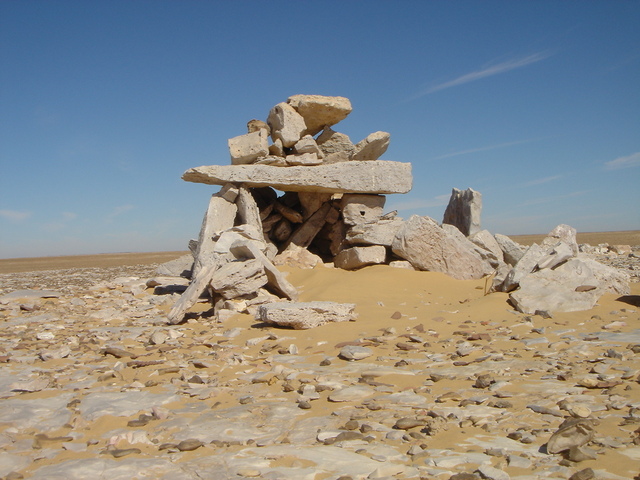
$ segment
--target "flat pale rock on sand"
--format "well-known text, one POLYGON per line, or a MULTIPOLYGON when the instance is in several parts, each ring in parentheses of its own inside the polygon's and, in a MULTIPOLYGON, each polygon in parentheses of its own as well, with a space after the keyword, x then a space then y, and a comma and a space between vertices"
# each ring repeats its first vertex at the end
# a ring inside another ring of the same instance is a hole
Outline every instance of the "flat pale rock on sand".
MULTIPOLYGON (((634 283, 629 297, 605 294, 591 311, 552 314, 551 318, 514 312, 505 293, 485 294, 486 280, 454 280, 442 274, 374 265, 352 272, 320 266, 306 271, 283 266, 288 281, 300 292, 299 302, 334 302, 355 304, 356 320, 301 330, 272 327, 240 313, 217 323, 208 303, 196 303, 187 322, 168 326, 165 318, 178 296, 153 294, 153 289, 137 289, 153 274, 133 280, 136 270, 94 286, 69 286, 56 298, 29 299, 29 309, 21 308, 22 299, 0 306, 3 329, 0 333, 0 478, 16 472, 27 478, 46 479, 116 478, 214 479, 245 478, 319 479, 324 478, 446 478, 462 473, 504 478, 565 478, 591 467, 599 478, 633 478, 638 472, 639 447, 635 444, 640 396, 640 284, 634 283), (547 442, 571 413, 594 420, 593 441, 581 447, 598 451, 596 458, 570 463, 544 450, 547 442), (357 359, 341 359, 342 351, 368 352, 357 359), (46 354, 66 348, 58 357, 46 354)), ((61 282, 51 274, 38 277, 38 289, 49 289, 47 282, 61 282)))

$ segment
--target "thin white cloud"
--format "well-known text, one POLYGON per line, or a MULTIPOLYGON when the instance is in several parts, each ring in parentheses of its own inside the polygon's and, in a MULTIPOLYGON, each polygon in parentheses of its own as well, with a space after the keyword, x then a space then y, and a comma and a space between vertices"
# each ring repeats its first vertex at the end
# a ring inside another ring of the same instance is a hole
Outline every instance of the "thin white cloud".
POLYGON ((128 204, 126 205, 122 205, 115 208, 112 212, 107 215, 107 221, 110 221, 114 219, 114 218, 135 208, 133 205, 128 204))
POLYGON ((436 160, 474 153, 498 149, 516 145, 526 143, 533 141, 538 139, 528 139, 516 141, 503 143, 481 147, 459 151, 430 158, 432 160, 436 160))
POLYGON ((556 176, 551 176, 543 178, 530 181, 522 185, 526 187, 531 186, 535 186, 547 183, 561 179, 564 176, 560 175, 554 175, 556 176))
POLYGON ((619 157, 611 161, 605 162, 604 166, 606 170, 615 170, 619 169, 636 167, 640 166, 640 151, 625 157, 619 157))
POLYGON ((540 198, 527 201, 519 205, 520 207, 538 205, 553 202, 555 202, 569 198, 581 196, 590 192, 586 190, 584 191, 578 191, 572 192, 562 195, 547 197, 540 198))
POLYGON ((532 64, 543 60, 551 56, 551 52, 539 52, 525 57, 511 59, 494 65, 488 65, 478 70, 460 76, 452 80, 435 85, 423 90, 412 97, 411 101, 432 93, 457 86, 492 76, 500 74, 532 64))
POLYGON ((428 208, 442 206, 447 204, 450 198, 450 194, 441 195, 426 199, 419 199, 411 200, 389 204, 389 209, 400 211, 412 210, 424 208, 428 208))
POLYGON ((20 221, 24 220, 28 218, 32 215, 32 212, 26 211, 20 211, 14 210, 2 209, 0 212, 0 217, 8 220, 15 221, 20 221))

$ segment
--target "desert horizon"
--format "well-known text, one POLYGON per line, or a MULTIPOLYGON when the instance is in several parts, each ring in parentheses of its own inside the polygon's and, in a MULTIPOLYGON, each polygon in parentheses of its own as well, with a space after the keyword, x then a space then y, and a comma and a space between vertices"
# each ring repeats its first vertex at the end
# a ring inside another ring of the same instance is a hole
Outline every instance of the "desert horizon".
MULTIPOLYGON (((166 262, 185 254, 189 253, 187 249, 172 251, 129 252, 70 255, 35 256, 31 257, 0 258, 0 274, 72 268, 94 268, 118 266, 147 265, 166 262)), ((621 231, 597 232, 577 232, 577 243, 595 245, 605 243, 612 245, 629 245, 633 246, 640 245, 640 230, 625 230, 621 231)), ((539 242, 545 238, 546 234, 523 234, 508 236, 522 245, 529 245, 539 242)))

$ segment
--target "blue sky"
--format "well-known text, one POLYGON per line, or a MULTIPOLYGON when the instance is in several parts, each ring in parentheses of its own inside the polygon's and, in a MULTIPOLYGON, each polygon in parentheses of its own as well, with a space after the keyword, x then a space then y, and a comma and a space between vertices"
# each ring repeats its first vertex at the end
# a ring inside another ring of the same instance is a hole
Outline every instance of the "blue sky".
POLYGON ((483 193, 483 227, 504 234, 546 233, 561 222, 583 231, 640 230, 640 2, 633 1, 322 1, 14 1, 0 1, 0 258, 137 251, 184 250, 190 238, 196 238, 209 197, 217 188, 181 181, 182 172, 193 166, 229 163, 227 139, 244 133, 248 119, 265 119, 272 106, 298 93, 347 96, 354 111, 335 128, 357 142, 375 130, 391 132, 391 144, 383 159, 413 163, 414 189, 407 195, 389 195, 386 210, 398 209, 401 216, 428 215, 440 221, 452 188, 472 188, 483 193))

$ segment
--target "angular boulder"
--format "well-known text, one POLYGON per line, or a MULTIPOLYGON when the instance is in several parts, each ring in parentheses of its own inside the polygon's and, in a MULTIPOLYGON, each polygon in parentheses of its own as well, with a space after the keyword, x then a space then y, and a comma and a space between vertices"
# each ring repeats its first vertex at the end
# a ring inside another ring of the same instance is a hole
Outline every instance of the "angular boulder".
POLYGON ((268 116, 267 122, 271 130, 271 135, 274 140, 279 139, 284 147, 292 147, 299 141, 306 129, 306 125, 303 117, 289 104, 283 102, 274 106, 271 110, 268 116))
POLYGON ((298 94, 288 98, 287 103, 291 105, 304 119, 307 128, 305 133, 309 135, 314 135, 327 126, 335 125, 345 118, 352 110, 351 103, 348 98, 337 96, 307 95, 298 94))
POLYGON ((490 265, 475 252, 472 246, 460 242, 458 238, 450 235, 431 218, 414 215, 408 219, 395 236, 392 245, 392 251, 401 258, 410 261, 412 265, 420 270, 435 271, 444 273, 456 279, 479 279, 493 271, 490 265))
POLYGON ((579 259, 572 259, 554 269, 545 269, 534 272, 521 279, 519 283, 519 289, 511 293, 510 301, 518 311, 527 314, 533 314, 538 310, 557 312, 566 312, 587 310, 592 308, 600 296, 598 292, 599 282, 587 264, 579 259))
POLYGON ((344 194, 341 200, 341 208, 344 221, 346 225, 354 225, 374 221, 381 217, 386 199, 386 197, 379 195, 351 194, 344 194))
POLYGON ((511 266, 515 266, 524 254, 526 248, 514 241, 509 237, 505 235, 499 234, 495 234, 494 237, 496 241, 503 253, 504 257, 504 261, 511 266))
POLYGON ((412 186, 411 163, 377 160, 375 161, 353 161, 307 167, 302 166, 285 168, 268 165, 230 165, 220 166, 216 165, 196 167, 186 171, 181 178, 186 181, 215 185, 223 185, 227 183, 244 183, 246 187, 265 187, 269 186, 282 191, 295 191, 341 193, 374 193, 379 194, 406 193, 410 191, 412 186))
POLYGON ((341 251, 334 259, 334 265, 338 268, 349 270, 353 270, 361 268, 368 265, 383 264, 386 259, 386 247, 379 245, 375 245, 373 246, 358 246, 349 248, 341 251))
POLYGON ((260 129, 254 132, 232 138, 228 140, 228 144, 231 157, 231 163, 235 165, 240 164, 249 164, 254 162, 260 157, 268 155, 269 151, 267 130, 260 129))
POLYGON ((396 234, 405 222, 401 217, 393 217, 391 218, 381 218, 376 221, 367 223, 361 223, 353 226, 347 231, 346 240, 350 245, 381 245, 390 247, 396 234))

